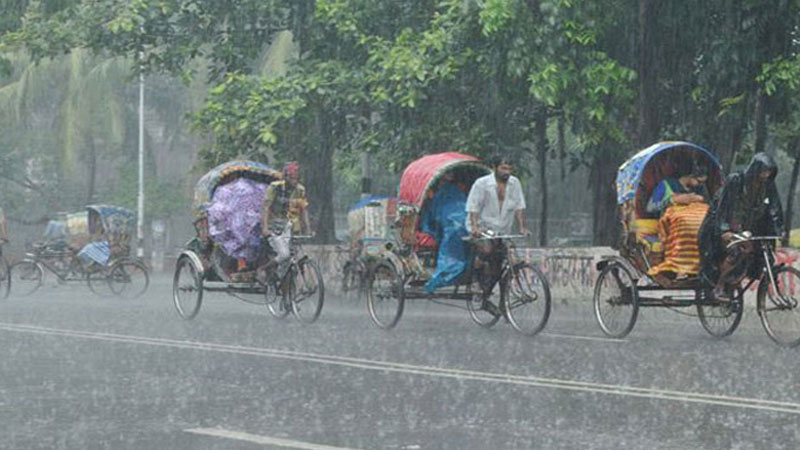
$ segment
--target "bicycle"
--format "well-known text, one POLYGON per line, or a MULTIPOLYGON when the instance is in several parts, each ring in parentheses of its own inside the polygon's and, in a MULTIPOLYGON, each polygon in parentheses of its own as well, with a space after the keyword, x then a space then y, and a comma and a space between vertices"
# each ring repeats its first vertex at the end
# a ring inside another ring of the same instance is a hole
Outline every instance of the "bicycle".
MULTIPOLYGON (((482 280, 479 292, 473 294, 467 302, 467 306, 471 319, 477 324, 486 328, 493 327, 502 316, 520 333, 530 336, 537 334, 547 325, 551 310, 551 296, 548 281, 537 267, 517 258, 513 240, 528 237, 524 235, 496 235, 491 232, 483 232, 480 237, 464 237, 474 247, 481 242, 494 241, 492 252, 497 252, 493 256, 501 258, 499 274, 487 282, 482 280), (495 286, 500 287, 495 293, 495 286)), ((467 289, 472 290, 472 282, 467 289)), ((476 254, 475 261, 479 258, 476 254)), ((473 267, 473 279, 475 271, 473 267)))
MULTIPOLYGON (((749 279, 748 283, 743 287, 742 291, 749 289, 754 283, 758 282, 756 306, 761 323, 768 336, 779 345, 786 347, 795 347, 800 345, 800 305, 797 292, 800 287, 800 270, 784 264, 775 264, 775 241, 782 238, 778 236, 753 236, 750 231, 734 234, 732 241, 728 243, 727 248, 747 245, 754 242, 753 252, 760 252, 762 266, 758 275, 749 279)), ((759 259, 750 258, 743 269, 748 274, 759 259)))
POLYGON ((309 324, 315 322, 320 316, 324 301, 324 283, 318 264, 307 255, 297 256, 300 252, 301 247, 298 242, 309 239, 314 236, 290 236, 288 238, 290 242, 290 255, 288 260, 278 265, 275 270, 270 273, 264 284, 264 293, 266 305, 270 314, 279 319, 286 317, 290 310, 299 321, 309 324))
POLYGON ((5 299, 9 296, 10 292, 11 284, 10 267, 3 253, 3 246, 4 242, 0 239, 0 298, 5 299))

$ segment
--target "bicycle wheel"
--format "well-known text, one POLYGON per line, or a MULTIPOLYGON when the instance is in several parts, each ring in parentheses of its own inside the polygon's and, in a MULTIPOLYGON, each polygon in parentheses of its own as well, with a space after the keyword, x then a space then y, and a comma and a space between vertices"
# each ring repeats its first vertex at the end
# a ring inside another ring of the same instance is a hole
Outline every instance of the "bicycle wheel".
POLYGON ((183 256, 179 258, 173 278, 173 302, 180 317, 186 320, 192 320, 198 313, 202 304, 203 294, 203 281, 202 274, 199 267, 197 267, 189 257, 183 256))
POLYGON ((300 261, 296 267, 294 287, 294 294, 291 298, 291 307, 294 315, 302 322, 310 324, 316 321, 321 313, 324 301, 324 282, 317 264, 311 260, 306 259, 300 261))
POLYGON ((778 344, 785 347, 794 347, 800 344, 800 280, 800 271, 791 266, 783 266, 773 273, 776 286, 772 286, 769 278, 763 279, 759 284, 757 295, 757 305, 761 323, 769 337, 778 344))
POLYGON ((148 288, 149 284, 149 277, 148 272, 144 264, 138 261, 124 259, 113 264, 109 272, 109 285, 113 293, 121 298, 132 299, 137 298, 144 294, 148 288))
POLYGON ((32 294, 41 286, 44 273, 40 264, 32 260, 22 260, 11 265, 10 269, 10 284, 14 289, 14 295, 26 296, 32 294))
POLYGON ((382 262, 376 266, 370 274, 366 290, 368 311, 373 322, 379 327, 388 330, 396 326, 402 316, 404 308, 404 291, 403 280, 393 265, 387 262, 382 262))
POLYGON ((10 292, 11 284, 10 267, 7 261, 2 256, 0 253, 0 298, 5 299, 9 296, 10 292))
POLYGON ((502 291, 505 280, 500 280, 492 289, 490 293, 484 293, 478 283, 470 283, 467 287, 467 292, 471 295, 467 302, 467 309, 473 322, 484 328, 490 328, 496 324, 502 316, 500 308, 502 304, 502 291))
POLYGON ((512 326, 519 332, 528 336, 532 336, 540 332, 546 326, 551 310, 551 297, 548 283, 543 274, 535 267, 527 263, 517 263, 509 274, 509 280, 503 284, 506 288, 501 291, 504 301, 506 314, 512 326))
MULTIPOLYGON (((711 304, 697 304, 697 310, 698 316, 702 325, 707 332, 713 336, 719 338, 727 337, 732 334, 741 322, 744 306, 744 291, 741 289, 737 289, 734 297, 728 301, 721 302, 716 300, 711 304)), ((698 291, 698 297, 701 301, 709 295, 709 290, 698 291)))
POLYGON ((604 334, 616 338, 623 338, 633 329, 638 315, 639 304, 636 282, 630 270, 620 262, 610 261, 606 267, 602 270, 595 285, 593 301, 596 320, 604 334))
POLYGON ((363 282, 365 271, 364 266, 361 262, 355 261, 348 261, 345 265, 342 271, 342 281, 341 290, 344 295, 349 298, 353 298, 353 292, 355 292, 355 297, 360 299, 362 295, 364 286, 364 280, 363 282))

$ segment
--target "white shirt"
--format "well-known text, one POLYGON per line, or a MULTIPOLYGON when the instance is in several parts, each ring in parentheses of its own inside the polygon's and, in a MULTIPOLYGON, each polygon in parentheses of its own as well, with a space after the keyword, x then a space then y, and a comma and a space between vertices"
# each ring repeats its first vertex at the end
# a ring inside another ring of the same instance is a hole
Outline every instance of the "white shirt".
POLYGON ((498 234, 511 234, 513 225, 515 212, 527 208, 523 194, 520 181, 516 177, 512 176, 507 180, 505 196, 501 212, 497 192, 497 183, 494 172, 476 180, 471 189, 467 199, 466 210, 468 214, 466 222, 467 229, 472 232, 468 213, 478 213, 478 224, 481 230, 491 230, 498 234))

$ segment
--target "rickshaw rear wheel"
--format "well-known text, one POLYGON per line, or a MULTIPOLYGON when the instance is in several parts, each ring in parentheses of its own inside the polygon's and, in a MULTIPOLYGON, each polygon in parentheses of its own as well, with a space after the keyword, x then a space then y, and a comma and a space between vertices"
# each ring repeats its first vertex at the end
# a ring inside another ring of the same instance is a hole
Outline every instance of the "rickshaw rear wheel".
POLYGON ((378 327, 388 330, 396 326, 402 316, 404 309, 404 282, 392 263, 382 262, 376 266, 370 273, 366 292, 367 298, 367 308, 372 320, 378 327))
POLYGON ((551 297, 548 282, 538 268, 528 263, 517 263, 508 274, 508 280, 505 284, 508 288, 501 290, 504 297, 503 302, 506 307, 506 315, 514 329, 527 336, 533 336, 543 330, 547 323, 551 312, 551 297))
POLYGON ((5 299, 10 295, 11 282, 10 267, 7 261, 2 256, 0 253, 0 298, 5 299))
POLYGON ((292 312, 300 321, 309 324, 314 323, 319 317, 323 308, 325 288, 324 290, 324 282, 320 270, 315 262, 310 260, 301 260, 297 265, 295 274, 294 291, 291 301, 292 312))
POLYGON ((724 302, 714 301, 714 305, 703 301, 709 296, 713 296, 712 292, 706 289, 698 291, 697 296, 701 303, 697 305, 697 310, 698 316, 703 327, 708 333, 717 338, 723 338, 732 334, 741 322, 744 308, 744 291, 740 288, 735 291, 734 298, 724 302))
POLYGON ((265 285, 265 290, 264 294, 265 298, 265 303, 270 314, 277 319, 284 319, 290 312, 289 300, 292 294, 292 286, 289 286, 295 281, 287 279, 283 281, 282 290, 279 286, 277 281, 268 281, 265 285))
POLYGON ((33 294, 42 284, 44 273, 40 264, 32 260, 22 260, 12 264, 9 269, 10 273, 9 284, 14 286, 14 295, 26 296, 33 294))
POLYGON ((124 259, 114 263, 109 271, 109 285, 113 293, 121 298, 134 299, 140 297, 145 293, 149 286, 149 275, 147 269, 144 264, 138 261, 128 259, 124 259))
POLYGON ((791 266, 785 266, 780 268, 773 273, 777 286, 772 286, 768 276, 759 283, 757 294, 757 303, 759 316, 763 327, 770 338, 779 345, 785 347, 795 347, 800 345, 800 296, 798 292, 800 288, 800 271, 791 266))
POLYGON ((633 328, 638 316, 639 306, 637 282, 632 273, 624 264, 618 261, 610 261, 602 270, 597 280, 594 291, 593 301, 596 320, 605 335, 615 338, 622 338, 628 335, 633 328))
POLYGON ((201 271, 189 257, 185 256, 181 256, 178 261, 173 280, 173 302, 180 317, 186 320, 192 320, 198 313, 202 304, 203 294, 203 279, 201 271))

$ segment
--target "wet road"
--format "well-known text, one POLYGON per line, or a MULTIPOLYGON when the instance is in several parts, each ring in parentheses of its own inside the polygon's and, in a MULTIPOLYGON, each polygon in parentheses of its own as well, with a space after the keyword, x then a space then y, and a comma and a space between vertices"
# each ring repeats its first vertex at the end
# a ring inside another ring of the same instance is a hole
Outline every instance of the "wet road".
POLYGON ((418 302, 409 303, 399 327, 389 333, 373 327, 362 304, 329 295, 320 322, 307 327, 290 318, 276 322, 264 309, 223 295, 208 295, 197 319, 188 323, 177 316, 170 301, 170 279, 158 278, 145 298, 133 301, 97 298, 80 286, 69 288, 44 287, 32 297, 8 299, 0 305, 0 448, 226 449, 300 448, 395 449, 491 449, 500 448, 795 449, 800 447, 800 350, 779 349, 764 334, 753 311, 747 310, 743 324, 731 339, 717 341, 705 334, 697 319, 665 311, 644 310, 634 332, 624 341, 604 339, 592 317, 589 302, 557 303, 545 334, 524 339, 503 323, 488 332, 470 323, 466 311, 418 302))

